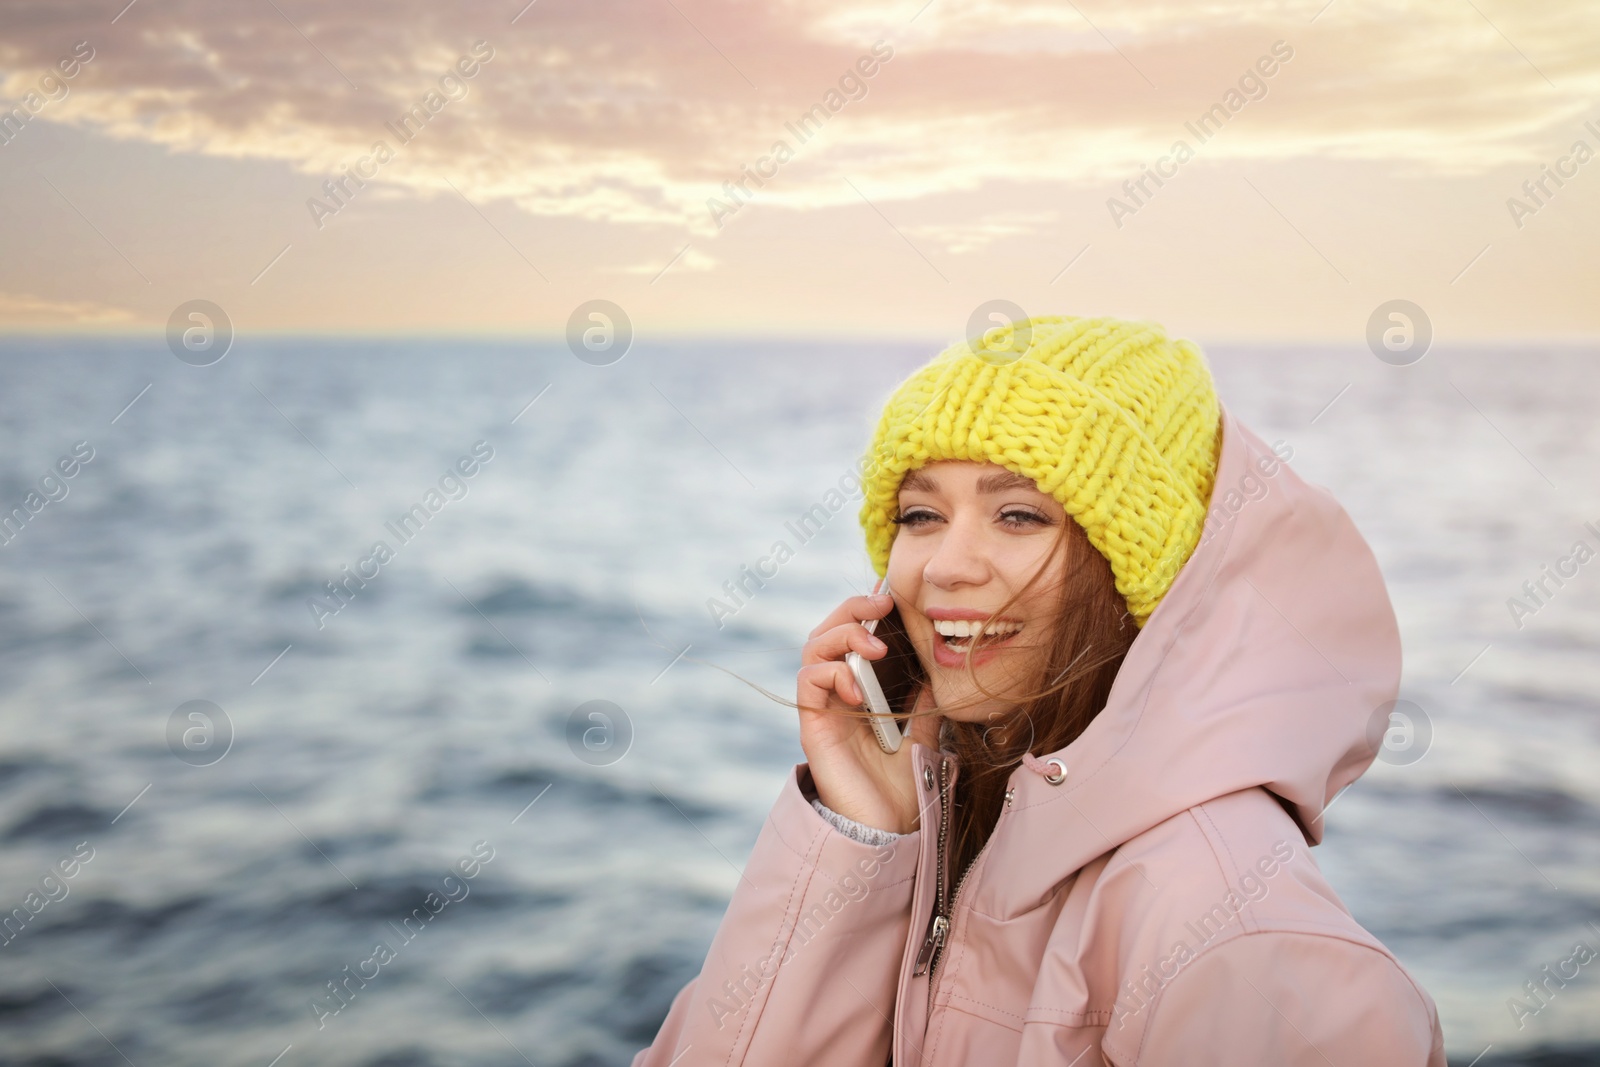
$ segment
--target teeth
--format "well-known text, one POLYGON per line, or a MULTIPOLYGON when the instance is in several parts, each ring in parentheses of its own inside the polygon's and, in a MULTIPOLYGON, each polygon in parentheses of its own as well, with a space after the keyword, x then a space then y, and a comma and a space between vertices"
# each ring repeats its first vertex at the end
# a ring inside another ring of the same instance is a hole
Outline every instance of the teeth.
MULTIPOLYGON (((967 638, 978 634, 980 626, 979 621, 955 620, 933 620, 935 631, 944 637, 967 638)), ((992 623, 982 630, 986 636, 1006 635, 1017 632, 1023 627, 1021 623, 1002 621, 992 623)))

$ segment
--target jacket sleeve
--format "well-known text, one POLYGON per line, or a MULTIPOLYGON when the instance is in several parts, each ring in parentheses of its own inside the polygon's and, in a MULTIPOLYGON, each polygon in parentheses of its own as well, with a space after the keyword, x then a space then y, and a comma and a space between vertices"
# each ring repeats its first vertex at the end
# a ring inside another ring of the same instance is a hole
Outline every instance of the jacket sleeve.
POLYGON ((908 933, 920 838, 920 830, 875 847, 836 831, 809 803, 814 794, 808 764, 800 763, 788 777, 759 835, 699 974, 679 991, 653 1044, 635 1056, 631 1067, 773 1067, 822 1062, 834 1067, 883 1067, 889 1057, 895 994, 908 933))
POLYGON ((1269 1064, 1299 1067, 1358 1064, 1368 1067, 1446 1067, 1441 1030, 1434 1005, 1393 958, 1377 948, 1338 935, 1276 931, 1241 935, 1197 956, 1161 991, 1137 1048, 1104 1046, 1115 1064, 1145 1067, 1201 1067, 1246 1064, 1269 1064))

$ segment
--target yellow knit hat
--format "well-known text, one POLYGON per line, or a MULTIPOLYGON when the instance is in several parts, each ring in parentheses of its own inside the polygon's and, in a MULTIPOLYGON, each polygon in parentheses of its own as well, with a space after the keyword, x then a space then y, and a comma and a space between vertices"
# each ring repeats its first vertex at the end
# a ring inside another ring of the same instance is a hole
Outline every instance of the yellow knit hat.
POLYGON ((885 405, 863 466, 864 501, 859 515, 876 574, 886 574, 901 481, 906 472, 937 460, 989 461, 1032 480, 1086 530, 1090 543, 1109 560, 1117 587, 1141 629, 1196 546, 1204 524, 1220 448, 1220 410, 1209 367, 1199 347, 1189 340, 1169 340, 1159 323, 1051 315, 1014 324, 1009 348, 997 348, 992 335, 952 345, 900 384, 885 405))

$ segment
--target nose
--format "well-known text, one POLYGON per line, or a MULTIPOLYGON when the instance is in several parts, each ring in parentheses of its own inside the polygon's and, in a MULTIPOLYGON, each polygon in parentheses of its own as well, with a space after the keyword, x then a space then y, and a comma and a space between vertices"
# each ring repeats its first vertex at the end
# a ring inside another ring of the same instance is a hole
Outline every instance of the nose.
POLYGON ((924 579, 935 587, 946 590, 960 586, 982 584, 991 574, 991 561, 981 521, 974 513, 953 518, 939 536, 938 544, 924 566, 924 579))

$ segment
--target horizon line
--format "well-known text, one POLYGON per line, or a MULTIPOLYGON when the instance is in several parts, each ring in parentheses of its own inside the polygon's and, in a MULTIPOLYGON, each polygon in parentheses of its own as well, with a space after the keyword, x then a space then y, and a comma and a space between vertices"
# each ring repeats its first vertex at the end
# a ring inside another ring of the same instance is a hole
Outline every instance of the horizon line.
MULTIPOLYGON (((233 333, 235 346, 245 337, 281 340, 466 340, 484 343, 501 342, 564 346, 565 333, 548 330, 497 330, 426 328, 397 329, 273 327, 233 333)), ((735 331, 672 329, 654 331, 649 341, 730 343, 742 341, 807 343, 822 342, 887 343, 948 346, 959 342, 960 337, 941 340, 925 332, 862 331, 841 325, 837 332, 773 330, 767 331, 735 331)), ((165 332, 162 327, 0 327, 0 342, 23 340, 135 340, 164 344, 165 332)), ((1478 335, 1470 338, 1453 338, 1436 332, 1429 349, 1444 347, 1465 348, 1511 344, 1570 346, 1600 346, 1600 332, 1592 333, 1478 335)), ((1243 334, 1231 336, 1213 336, 1198 344, 1245 347, 1281 344, 1332 346, 1363 344, 1361 336, 1243 334)), ((1193 334, 1168 331, 1176 339, 1197 340, 1193 334)), ((646 340, 635 331, 633 345, 646 340)))

